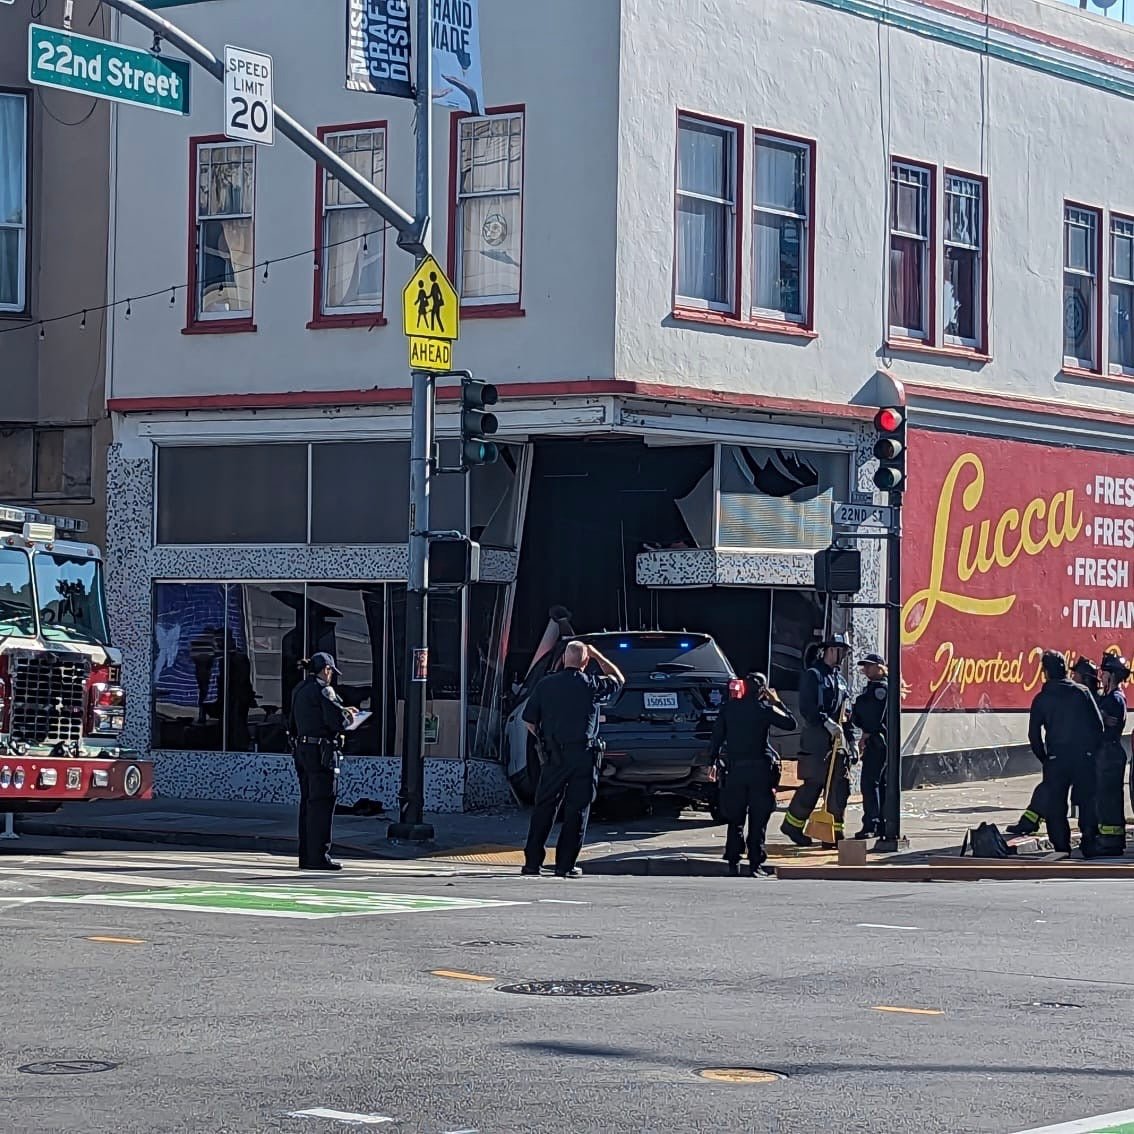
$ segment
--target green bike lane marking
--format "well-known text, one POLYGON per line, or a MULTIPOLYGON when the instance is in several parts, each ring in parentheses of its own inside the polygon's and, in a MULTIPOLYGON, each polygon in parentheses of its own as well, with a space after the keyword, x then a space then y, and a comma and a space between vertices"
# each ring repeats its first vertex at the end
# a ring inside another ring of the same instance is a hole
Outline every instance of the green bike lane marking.
POLYGON ((1019 1134, 1134 1134, 1134 1110, 1126 1110, 1079 1120, 1024 1131, 1019 1134))
POLYGON ((522 905, 529 903, 501 900, 381 893, 363 891, 320 889, 287 885, 258 886, 234 884, 166 887, 121 893, 101 893, 65 896, 47 896, 31 900, 56 903, 213 913, 227 913, 250 916, 281 917, 311 920, 341 917, 482 909, 522 905))

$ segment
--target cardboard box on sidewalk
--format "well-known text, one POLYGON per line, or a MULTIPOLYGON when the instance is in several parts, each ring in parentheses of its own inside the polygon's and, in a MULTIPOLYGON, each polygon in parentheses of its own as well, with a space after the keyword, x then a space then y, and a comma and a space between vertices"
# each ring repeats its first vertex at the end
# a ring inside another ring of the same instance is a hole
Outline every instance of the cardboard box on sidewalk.
POLYGON ((838 843, 838 865, 843 866, 863 866, 867 864, 867 841, 862 839, 844 839, 838 843))

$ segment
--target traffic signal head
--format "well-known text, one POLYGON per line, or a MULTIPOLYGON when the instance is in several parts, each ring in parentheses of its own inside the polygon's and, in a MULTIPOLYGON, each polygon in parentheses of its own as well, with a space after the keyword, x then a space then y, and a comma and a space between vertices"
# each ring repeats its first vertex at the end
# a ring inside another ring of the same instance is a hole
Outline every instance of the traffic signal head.
POLYGON ((462 383, 462 414, 461 418, 462 462, 466 468, 495 462, 499 455, 498 445, 486 438, 496 433, 499 425, 496 415, 487 411, 486 407, 494 405, 498 402, 498 390, 494 385, 471 378, 463 378, 462 383))
POLYGON ((874 475, 874 484, 880 489, 892 492, 903 492, 906 486, 906 418, 904 409, 897 407, 884 407, 877 412, 874 419, 874 426, 879 435, 872 452, 879 462, 879 466, 874 475))

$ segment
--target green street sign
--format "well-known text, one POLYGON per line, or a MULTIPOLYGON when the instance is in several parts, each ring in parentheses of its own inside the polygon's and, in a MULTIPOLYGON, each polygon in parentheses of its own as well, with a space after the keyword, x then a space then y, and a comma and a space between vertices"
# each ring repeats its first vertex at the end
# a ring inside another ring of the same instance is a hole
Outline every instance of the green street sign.
POLYGON ((310 920, 349 916, 479 909, 522 904, 509 901, 338 890, 292 885, 205 884, 126 892, 89 894, 43 900, 78 904, 282 917, 310 920))
POLYGON ((187 61, 171 59, 141 50, 32 23, 29 27, 28 79, 32 84, 79 92, 96 97, 174 114, 188 115, 190 107, 190 65, 187 61))

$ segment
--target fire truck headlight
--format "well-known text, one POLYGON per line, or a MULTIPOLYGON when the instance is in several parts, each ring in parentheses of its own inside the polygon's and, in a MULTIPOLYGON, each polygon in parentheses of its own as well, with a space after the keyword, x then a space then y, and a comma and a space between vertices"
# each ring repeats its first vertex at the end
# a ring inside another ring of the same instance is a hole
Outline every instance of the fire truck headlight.
POLYGON ((38 787, 45 788, 55 787, 58 782, 58 773, 56 769, 52 768, 44 768, 40 770, 38 778, 38 787))
POLYGON ((19 790, 23 788, 26 780, 26 776, 24 768, 17 765, 13 777, 12 784, 15 789, 19 790))
POLYGON ((7 788, 11 785, 12 779, 12 775, 11 768, 5 764, 0 770, 0 788, 7 788))
POLYGON ((125 771, 123 783, 126 795, 131 797, 137 795, 142 787, 143 778, 140 769, 136 766, 132 765, 125 771))
POLYGON ((104 788, 109 787, 109 772, 104 769, 94 769, 91 775, 91 782, 93 787, 104 788))

